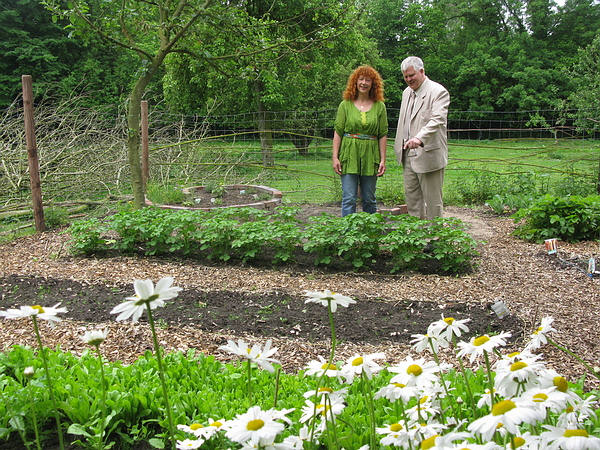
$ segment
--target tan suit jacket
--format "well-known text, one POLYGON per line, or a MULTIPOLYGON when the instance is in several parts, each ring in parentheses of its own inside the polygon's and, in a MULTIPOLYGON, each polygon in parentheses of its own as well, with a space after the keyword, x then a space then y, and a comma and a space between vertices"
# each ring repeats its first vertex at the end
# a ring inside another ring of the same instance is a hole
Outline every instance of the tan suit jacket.
MULTIPOLYGON (((422 146, 417 149, 417 155, 411 158, 412 169, 417 173, 426 173, 435 171, 445 167, 448 161, 447 128, 447 118, 450 99, 448 91, 440 84, 426 78, 418 89, 410 125, 410 138, 416 137, 421 140, 422 146)), ((394 148, 398 164, 403 164, 403 141, 405 116, 409 98, 412 89, 407 86, 403 94, 394 148)))

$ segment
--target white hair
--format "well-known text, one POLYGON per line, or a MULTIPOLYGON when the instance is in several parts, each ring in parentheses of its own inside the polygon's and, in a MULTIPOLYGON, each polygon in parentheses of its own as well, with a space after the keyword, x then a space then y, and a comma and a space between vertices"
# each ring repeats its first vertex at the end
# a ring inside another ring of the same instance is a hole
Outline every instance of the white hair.
POLYGON ((401 66, 401 71, 404 72, 407 70, 411 67, 416 71, 421 71, 419 70, 424 69, 424 65, 422 60, 418 57, 414 56, 409 56, 402 61, 401 66))

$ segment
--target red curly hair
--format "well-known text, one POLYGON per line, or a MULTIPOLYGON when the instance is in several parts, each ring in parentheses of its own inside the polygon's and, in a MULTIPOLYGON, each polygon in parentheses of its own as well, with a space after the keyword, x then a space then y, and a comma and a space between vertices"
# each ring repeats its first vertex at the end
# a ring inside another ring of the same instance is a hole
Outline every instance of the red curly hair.
POLYGON ((356 100, 358 96, 357 80, 362 76, 372 79, 372 85, 368 95, 374 102, 379 101, 384 101, 383 84, 383 80, 379 73, 373 68, 371 66, 363 65, 354 70, 350 76, 345 90, 343 94, 343 100, 356 100))

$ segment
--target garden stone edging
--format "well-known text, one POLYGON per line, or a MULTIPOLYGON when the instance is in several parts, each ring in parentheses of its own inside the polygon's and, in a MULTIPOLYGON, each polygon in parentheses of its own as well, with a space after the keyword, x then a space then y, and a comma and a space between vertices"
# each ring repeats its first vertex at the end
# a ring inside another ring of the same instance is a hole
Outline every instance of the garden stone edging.
MULTIPOLYGON (((265 186, 259 185, 251 185, 236 184, 232 185, 224 185, 224 189, 236 189, 240 190, 249 189, 254 189, 259 193, 264 193, 271 194, 272 198, 270 200, 258 201, 246 204, 242 204, 222 206, 204 206, 194 207, 174 205, 154 205, 151 201, 146 198, 145 203, 148 206, 156 206, 162 209, 181 210, 192 210, 207 211, 220 208, 228 208, 251 207, 256 209, 267 210, 271 212, 278 206, 282 204, 283 193, 279 190, 265 186)), ((196 190, 200 190, 204 189, 204 186, 192 186, 181 190, 185 194, 191 194, 196 190)))

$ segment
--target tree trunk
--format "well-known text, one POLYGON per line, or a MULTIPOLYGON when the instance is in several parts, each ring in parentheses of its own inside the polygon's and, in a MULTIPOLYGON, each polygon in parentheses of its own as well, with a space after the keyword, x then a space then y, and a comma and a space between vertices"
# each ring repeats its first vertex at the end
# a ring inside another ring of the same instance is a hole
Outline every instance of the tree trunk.
POLYGON ((137 81, 130 95, 129 100, 127 120, 128 127, 127 146, 129 168, 130 166, 133 197, 133 205, 135 209, 141 209, 145 204, 145 189, 144 184, 140 149, 141 141, 141 102, 146 88, 164 59, 166 52, 159 52, 158 56, 154 59, 145 73, 137 81))
POLYGON ((258 120, 258 127, 260 135, 262 158, 263 166, 274 166, 273 143, 273 138, 270 121, 268 118, 268 113, 262 101, 263 84, 261 80, 255 80, 254 87, 257 98, 258 120))

